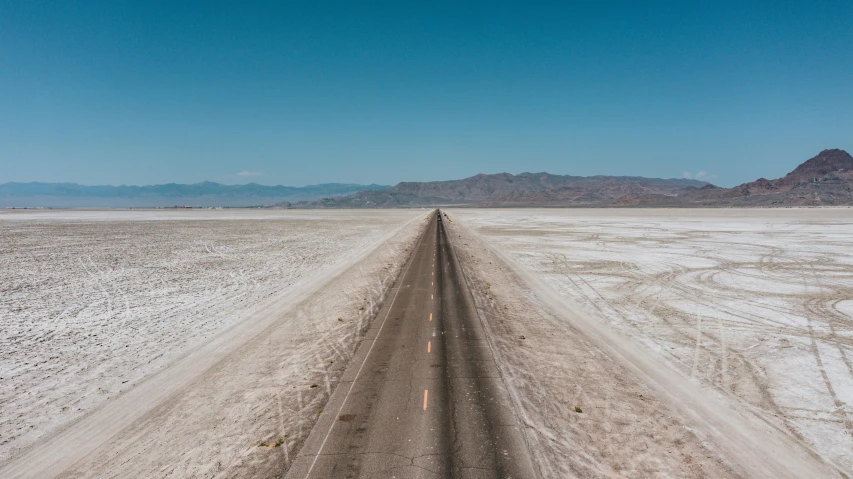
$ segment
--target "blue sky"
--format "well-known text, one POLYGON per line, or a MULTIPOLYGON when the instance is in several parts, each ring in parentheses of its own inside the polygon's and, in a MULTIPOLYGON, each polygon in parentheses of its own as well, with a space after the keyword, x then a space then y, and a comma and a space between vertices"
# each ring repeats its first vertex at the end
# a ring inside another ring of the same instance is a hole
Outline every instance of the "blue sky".
POLYGON ((89 184, 142 184, 205 181, 298 185, 329 182, 386 183, 460 178, 478 173, 538 171, 578 175, 608 174, 674 177, 705 172, 705 179, 727 186, 762 177, 779 177, 824 148, 853 149, 853 1, 758 2, 487 2, 296 3, 68 1, 48 2, 0 0, 0 181, 68 181, 89 184))

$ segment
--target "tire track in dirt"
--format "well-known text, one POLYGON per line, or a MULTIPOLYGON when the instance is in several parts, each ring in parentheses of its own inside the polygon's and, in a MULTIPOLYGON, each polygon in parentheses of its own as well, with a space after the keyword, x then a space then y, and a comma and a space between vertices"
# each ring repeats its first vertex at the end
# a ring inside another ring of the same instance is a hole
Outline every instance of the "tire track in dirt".
MULTIPOLYGON (((826 388, 835 406, 835 412, 839 417, 846 429, 848 434, 853 438, 853 425, 845 409, 846 405, 839 397, 827 373, 814 333, 811 311, 809 311, 808 303, 805 307, 807 311, 805 315, 807 323, 807 327, 813 355, 816 363, 821 375, 826 388)), ((805 265, 801 270, 801 275, 804 286, 807 290, 808 286, 805 265)), ((835 336, 835 332, 832 328, 832 320, 828 322, 831 329, 831 336, 835 336)), ((823 291, 819 281, 817 281, 819 293, 823 291)), ((849 362, 845 361, 849 365, 849 362)))

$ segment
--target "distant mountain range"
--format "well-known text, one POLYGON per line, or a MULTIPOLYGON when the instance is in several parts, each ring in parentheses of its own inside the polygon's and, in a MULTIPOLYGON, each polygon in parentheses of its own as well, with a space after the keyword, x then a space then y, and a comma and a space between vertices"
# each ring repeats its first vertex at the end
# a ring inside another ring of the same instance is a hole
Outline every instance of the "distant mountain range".
POLYGON ((632 177, 599 176, 587 177, 556 175, 542 172, 513 175, 508 173, 482 174, 459 180, 428 182, 402 182, 392 188, 359 192, 352 195, 292 204, 283 203, 277 206, 305 208, 372 208, 462 205, 477 206, 531 206, 596 205, 612 203, 624 195, 658 194, 672 194, 686 187, 700 188, 709 183, 688 179, 664 179, 632 177))
POLYGON ((383 185, 364 185, 332 183, 300 187, 280 186, 266 186, 253 183, 242 185, 227 185, 211 182, 192 184, 171 184, 140 186, 88 186, 72 183, 10 183, 0 184, 0 207, 152 207, 185 206, 262 206, 288 201, 304 201, 350 194, 358 191, 390 188, 383 185))
POLYGON ((361 191, 351 195, 300 202, 283 202, 274 206, 296 208, 374 208, 452 206, 497 207, 639 207, 647 206, 674 207, 780 206, 853 205, 851 186, 853 182, 853 157, 843 150, 825 150, 815 157, 805 162, 783 178, 772 180, 761 179, 732 188, 721 188, 707 182, 687 179, 664 179, 637 177, 605 176, 582 177, 554 175, 547 173, 525 173, 514 175, 508 173, 482 174, 459 180, 431 182, 402 182, 392 188, 361 191))
POLYGON ((256 184, 230 185, 208 182, 193 184, 173 184, 142 186, 86 186, 70 183, 0 183, 0 207, 145 207, 190 206, 267 206, 289 208, 383 208, 453 206, 494 207, 678 207, 795 206, 853 205, 853 157, 844 150, 829 149, 806 161, 782 178, 768 180, 763 178, 731 188, 722 188, 703 181, 688 179, 667 179, 615 176, 598 176, 584 177, 543 173, 499 174, 482 174, 459 180, 428 182, 403 182, 395 186, 342 184, 336 183, 301 187, 267 186, 256 184))

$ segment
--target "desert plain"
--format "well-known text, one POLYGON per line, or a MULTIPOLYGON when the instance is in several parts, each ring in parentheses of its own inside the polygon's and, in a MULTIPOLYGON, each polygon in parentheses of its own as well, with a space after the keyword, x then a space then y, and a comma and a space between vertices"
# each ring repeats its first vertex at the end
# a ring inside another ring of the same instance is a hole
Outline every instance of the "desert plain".
MULTIPOLYGON (((540 451, 560 451, 562 458, 541 457, 549 475, 606 476, 611 472, 629 477, 720 476, 723 472, 706 464, 690 471, 672 462, 672 453, 690 441, 652 432, 689 430, 709 452, 703 461, 719 453, 731 475, 754 477, 762 468, 740 467, 752 457, 736 458, 739 449, 754 457, 761 442, 778 441, 784 449, 768 450, 769 455, 793 454, 795 448, 832 466, 829 476, 853 475, 853 236, 853 208, 816 209, 616 209, 488 209, 448 210, 476 276, 492 278, 482 304, 510 312, 521 294, 535 304, 534 298, 557 297, 549 303, 555 323, 529 321, 544 315, 528 304, 515 315, 516 331, 504 333, 504 338, 526 337, 506 348, 504 365, 520 394, 518 404, 533 426, 529 435, 540 451), (572 330, 596 337, 590 354, 573 358, 567 349, 580 349, 572 330), (655 427, 647 419, 670 409, 683 427, 655 427), (613 382, 624 372, 634 384, 657 383, 657 390, 632 392, 613 382), (601 356, 619 356, 624 370, 587 374, 603 363, 601 356), (631 396, 663 401, 651 409, 632 404, 631 396), (569 410, 576 405, 599 421, 586 424, 569 410), (498 293, 510 273, 521 280, 498 293), (525 332, 522 317, 540 330, 525 332), (697 385, 685 398, 682 386, 697 385), (740 441, 732 430, 742 426, 740 441), (538 340, 532 348, 518 345, 538 340)), ((697 466, 696 456, 685 461, 697 466)))
POLYGON ((404 261, 409 244, 417 238, 425 212, 418 210, 346 212, 220 211, 5 211, 0 214, 0 379, 0 463, 6 466, 3 477, 46 477, 68 469, 95 450, 108 450, 109 457, 99 456, 77 467, 77 473, 91 477, 119 476, 156 477, 211 477, 239 470, 251 476, 253 463, 266 464, 271 454, 285 459, 311 426, 333 383, 404 261), (43 461, 33 470, 31 457, 46 457, 58 462, 43 461))
MULTIPOLYGON (((850 477, 853 470, 853 208, 816 209, 448 209, 448 227, 517 416, 525 426, 526 441, 541 477, 772 477, 780 466, 787 477, 850 477)), ((428 210, 10 211, 0 211, 0 469, 5 477, 278 477, 286 471, 420 235, 428 210)))

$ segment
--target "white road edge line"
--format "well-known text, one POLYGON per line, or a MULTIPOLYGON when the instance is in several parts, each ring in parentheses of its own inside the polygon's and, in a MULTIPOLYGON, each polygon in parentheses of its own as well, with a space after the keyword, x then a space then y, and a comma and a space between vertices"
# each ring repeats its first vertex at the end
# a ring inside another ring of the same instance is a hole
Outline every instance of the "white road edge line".
MULTIPOLYGON (((319 457, 320 456, 336 422, 334 418, 340 415, 368 358, 380 335, 386 321, 389 316, 394 303, 402 287, 401 283, 394 295, 384 318, 371 345, 362 362, 340 407, 334 417, 328 431, 324 438, 319 449, 315 455, 311 465, 304 478, 308 479, 319 457)), ((411 265, 414 261, 414 254, 418 251, 415 248, 411 261, 407 265, 401 276, 401 280, 404 279, 411 265)), ((423 239, 423 235, 416 246, 419 247, 423 239)))

